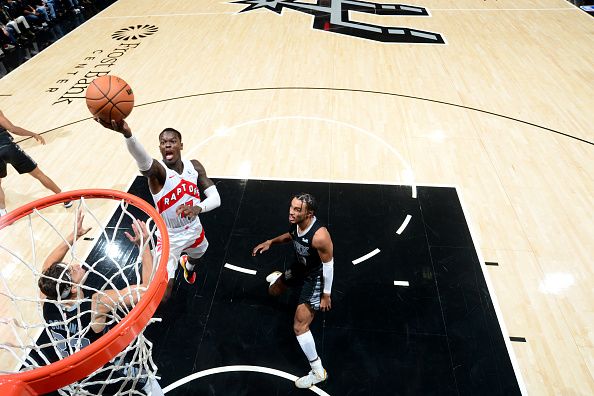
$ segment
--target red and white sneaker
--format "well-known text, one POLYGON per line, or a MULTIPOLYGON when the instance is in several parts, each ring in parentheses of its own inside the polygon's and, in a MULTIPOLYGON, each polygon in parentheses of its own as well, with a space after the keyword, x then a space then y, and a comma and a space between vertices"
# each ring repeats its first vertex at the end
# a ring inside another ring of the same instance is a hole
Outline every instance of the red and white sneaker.
POLYGON ((182 255, 179 262, 183 269, 184 273, 184 277, 187 283, 192 284, 196 283, 195 282, 196 278, 195 268, 191 270, 187 269, 188 256, 186 255, 182 255))

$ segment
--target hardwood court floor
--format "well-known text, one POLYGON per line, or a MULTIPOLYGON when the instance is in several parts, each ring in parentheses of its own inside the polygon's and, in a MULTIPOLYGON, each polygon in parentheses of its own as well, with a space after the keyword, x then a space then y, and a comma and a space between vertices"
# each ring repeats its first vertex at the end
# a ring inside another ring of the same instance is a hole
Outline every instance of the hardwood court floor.
MULTIPOLYGON (((91 75, 107 70, 126 79, 135 90, 137 106, 128 120, 141 141, 157 157, 156 132, 169 125, 184 132, 185 156, 199 158, 211 175, 232 178, 346 181, 383 184, 456 185, 483 260, 500 264, 486 267, 509 335, 526 338, 526 342, 511 343, 529 394, 594 394, 594 328, 592 276, 594 183, 593 131, 590 111, 593 106, 593 19, 564 0, 451 1, 433 0, 413 2, 430 10, 430 17, 389 16, 350 12, 354 21, 417 29, 442 34, 448 45, 387 44, 313 28, 313 15, 286 8, 279 14, 263 8, 236 14, 248 5, 210 1, 120 1, 0 80, 0 109, 19 126, 45 133, 48 144, 42 147, 26 139, 20 145, 65 189, 92 187, 127 189, 136 169, 119 136, 104 130, 89 119, 82 95, 91 75), (140 25, 147 34, 143 37, 131 38, 131 32, 140 25)), ((11 170, 3 181, 9 209, 47 193, 36 182, 11 170)))

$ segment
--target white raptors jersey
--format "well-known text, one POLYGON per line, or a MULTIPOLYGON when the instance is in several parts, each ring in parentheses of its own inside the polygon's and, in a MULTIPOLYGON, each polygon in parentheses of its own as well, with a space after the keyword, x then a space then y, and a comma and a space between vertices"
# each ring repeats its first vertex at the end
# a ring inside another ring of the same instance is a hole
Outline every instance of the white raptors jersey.
POLYGON ((184 166, 181 175, 169 168, 161 161, 159 161, 164 167, 166 171, 166 177, 164 185, 160 192, 152 195, 158 210, 165 222, 168 229, 186 227, 195 221, 201 223, 197 215, 192 221, 185 217, 181 217, 176 214, 176 209, 181 205, 195 206, 201 202, 199 190, 197 185, 198 179, 198 174, 190 160, 182 160, 184 166))

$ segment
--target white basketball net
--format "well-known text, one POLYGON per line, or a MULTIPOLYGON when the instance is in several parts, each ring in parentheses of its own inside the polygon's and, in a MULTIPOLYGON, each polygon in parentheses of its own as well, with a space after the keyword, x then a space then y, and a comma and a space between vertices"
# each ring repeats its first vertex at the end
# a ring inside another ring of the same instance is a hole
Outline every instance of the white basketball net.
MULTIPOLYGON (((74 354, 89 344, 87 338, 93 331, 89 325, 84 326, 80 319, 84 314, 88 317, 90 310, 81 309, 95 292, 104 295, 107 289, 119 290, 140 282, 142 270, 140 249, 125 239, 129 247, 126 256, 137 256, 132 260, 116 260, 124 254, 118 250, 117 239, 122 240, 124 230, 132 233, 128 226, 135 218, 126 202, 122 200, 119 204, 121 212, 115 223, 106 228, 94 212, 113 214, 113 200, 80 198, 73 209, 65 210, 60 203, 41 210, 36 210, 0 231, 0 374, 12 373, 29 370, 52 363, 56 358, 74 354), (79 211, 85 214, 84 226, 93 228, 88 234, 73 243, 63 261, 68 264, 76 262, 88 270, 80 287, 84 292, 85 297, 77 302, 63 300, 59 295, 57 300, 48 299, 40 293, 37 282, 42 275, 41 269, 46 256, 61 241, 67 244, 67 235, 72 232, 77 233, 77 215, 79 211), (43 304, 54 304, 62 313, 67 305, 76 312, 73 319, 58 321, 48 325, 43 318, 43 304), (103 252, 94 262, 86 262, 86 258, 93 245, 100 239, 106 242, 103 252), (62 326, 66 331, 66 337, 51 330, 52 326, 62 326), (85 282, 93 277, 98 287, 92 287, 85 282), (112 269, 107 273, 101 273, 106 267, 112 269), (95 242, 89 242, 90 237, 94 237, 95 242)), ((124 395, 147 394, 141 389, 148 383, 155 380, 157 368, 152 359, 152 343, 144 337, 144 329, 130 345, 106 364, 87 377, 57 391, 62 395, 118 394, 124 395)), ((117 309, 106 316, 107 330, 122 320, 133 308, 120 303, 117 309)), ((153 248, 153 235, 157 228, 151 218, 147 222, 150 238, 141 241, 142 247, 148 244, 153 248)), ((157 257, 153 257, 152 281, 158 266, 157 257)), ((134 292, 138 301, 141 295, 137 287, 134 292)), ((123 301, 125 295, 119 295, 119 302, 123 301)), ((149 323, 160 320, 153 318, 149 323)))

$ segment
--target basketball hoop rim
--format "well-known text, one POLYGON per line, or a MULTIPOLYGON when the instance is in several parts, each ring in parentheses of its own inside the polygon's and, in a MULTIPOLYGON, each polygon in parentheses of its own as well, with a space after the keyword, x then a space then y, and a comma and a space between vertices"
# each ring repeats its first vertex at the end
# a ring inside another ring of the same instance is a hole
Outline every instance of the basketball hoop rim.
POLYGON ((48 393, 74 382, 90 374, 101 367, 124 349, 142 331, 157 308, 165 291, 167 283, 167 262, 169 254, 169 238, 165 223, 154 207, 142 199, 126 192, 107 189, 80 189, 53 195, 33 201, 10 212, 4 216, 0 217, 0 230, 10 225, 20 218, 29 215, 35 209, 41 209, 64 202, 77 200, 82 197, 89 198, 117 199, 125 201, 142 210, 153 219, 161 234, 162 252, 155 277, 142 297, 130 312, 116 325, 96 341, 76 353, 56 362, 25 372, 0 375, 0 388, 4 385, 20 384, 25 389, 27 387, 40 394, 48 393))

